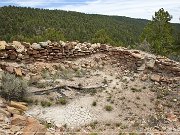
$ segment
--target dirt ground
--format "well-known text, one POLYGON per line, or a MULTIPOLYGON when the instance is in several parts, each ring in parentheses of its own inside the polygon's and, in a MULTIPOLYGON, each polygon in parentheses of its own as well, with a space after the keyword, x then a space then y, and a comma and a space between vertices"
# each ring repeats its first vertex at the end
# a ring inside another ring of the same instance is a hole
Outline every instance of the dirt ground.
MULTIPOLYGON (((178 117, 180 110, 176 106, 179 101, 179 97, 176 97, 177 101, 175 102, 169 102, 167 98, 174 98, 172 93, 179 88, 175 85, 173 89, 167 85, 158 84, 150 80, 151 71, 147 71, 147 78, 142 81, 143 72, 137 72, 127 68, 124 71, 124 65, 118 61, 114 62, 104 54, 97 54, 87 58, 82 58, 71 61, 65 61, 53 69, 48 69, 45 73, 41 72, 44 77, 38 80, 37 84, 28 88, 32 93, 34 92, 41 91, 37 94, 30 94, 29 98, 36 102, 36 104, 32 103, 31 108, 26 113, 48 123, 50 125, 49 129, 52 133, 56 131, 88 133, 94 132, 99 133, 108 133, 117 134, 121 132, 167 132, 177 134, 180 132, 179 119, 175 121, 168 121, 166 115, 172 111, 178 117), (158 95, 162 89, 169 89, 169 94, 159 98, 158 95), (62 86, 68 86, 60 89, 43 93, 40 92, 53 88, 59 87, 62 86), (64 104, 58 104, 57 102, 59 98, 64 98, 67 102, 64 104), (50 105, 46 106, 42 106, 42 101, 50 102, 50 105), (58 74, 61 74, 55 78, 52 78, 58 74)), ((30 67, 38 65, 34 64, 35 65, 27 65, 30 67)), ((35 69, 41 71, 43 69, 35 69)), ((50 68, 53 65, 52 62, 50 68)))

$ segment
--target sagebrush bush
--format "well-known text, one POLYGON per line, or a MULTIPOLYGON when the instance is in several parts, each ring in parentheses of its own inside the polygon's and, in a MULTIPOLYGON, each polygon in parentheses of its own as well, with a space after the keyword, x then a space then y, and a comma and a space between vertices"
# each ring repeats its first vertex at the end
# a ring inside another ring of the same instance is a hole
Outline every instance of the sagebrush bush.
POLYGON ((60 99, 56 102, 57 104, 66 105, 67 104, 67 100, 64 98, 63 97, 59 98, 60 99))
POLYGON ((104 107, 106 111, 112 111, 113 109, 113 107, 109 105, 107 105, 104 107))
POLYGON ((53 104, 51 102, 47 101, 41 101, 41 106, 44 107, 49 107, 53 104))
POLYGON ((16 77, 15 75, 7 73, 3 73, 2 78, 2 82, 0 88, 0 95, 7 100, 15 100, 20 101, 24 100, 27 95, 27 82, 21 78, 20 77, 16 77))

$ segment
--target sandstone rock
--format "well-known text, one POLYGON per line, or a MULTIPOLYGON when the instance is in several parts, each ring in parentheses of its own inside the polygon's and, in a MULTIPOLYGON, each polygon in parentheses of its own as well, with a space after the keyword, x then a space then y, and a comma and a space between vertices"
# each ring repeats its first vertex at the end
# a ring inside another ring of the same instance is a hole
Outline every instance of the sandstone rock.
POLYGON ((23 58, 23 55, 22 54, 18 54, 18 58, 21 59, 23 58))
POLYGON ((131 53, 131 55, 135 58, 139 59, 143 59, 143 58, 142 54, 138 53, 131 53))
POLYGON ((13 107, 7 106, 7 111, 12 114, 21 114, 19 110, 18 109, 13 107))
POLYGON ((107 45, 103 44, 101 44, 100 49, 103 50, 107 50, 107 45))
MULTIPOLYGON (((5 108, 5 103, 6 101, 2 98, 0 96, 0 108, 5 108)), ((0 79, 1 81, 1 77, 0 75, 0 79)), ((1 72, 0 74, 1 76, 1 72)))
POLYGON ((3 122, 4 122, 5 116, 4 114, 0 113, 0 123, 3 122))
POLYGON ((60 42, 59 40, 60 45, 65 46, 67 44, 65 42, 60 40, 60 42))
POLYGON ((12 47, 12 44, 7 44, 5 48, 7 50, 16 50, 13 45, 12 47))
POLYGON ((175 116, 172 112, 168 114, 167 115, 167 120, 171 122, 174 122, 178 120, 176 114, 175 116))
POLYGON ((151 75, 151 80, 156 82, 160 82, 161 76, 156 74, 152 74, 154 75, 151 75))
POLYGON ((12 117, 11 122, 12 125, 21 126, 26 126, 27 122, 27 118, 24 116, 19 115, 16 114, 12 117))
POLYGON ((45 135, 54 135, 52 133, 48 131, 48 133, 47 131, 45 135))
POLYGON ((11 66, 7 66, 6 69, 6 71, 10 73, 14 73, 14 68, 11 66))
POLYGON ((8 117, 11 115, 9 112, 1 108, 0 109, 0 113, 1 113, 8 117))
POLYGON ((49 43, 47 42, 39 42, 39 44, 43 47, 47 47, 49 43))
POLYGON ((20 126, 12 125, 10 129, 11 132, 15 134, 16 133, 21 130, 21 127, 20 126))
POLYGON ((12 52, 8 54, 8 55, 11 60, 15 60, 17 57, 17 53, 14 51, 10 51, 12 52))
POLYGON ((31 44, 26 42, 24 42, 21 44, 27 48, 29 48, 31 44))
POLYGON ((140 79, 143 81, 146 81, 148 78, 149 77, 145 74, 143 74, 140 79))
POLYGON ((41 49, 41 45, 36 43, 33 43, 30 47, 36 50, 37 50, 41 49))
POLYGON ((81 45, 79 44, 77 44, 74 48, 75 50, 80 51, 81 51, 81 47, 80 49, 81 45))
POLYGON ((24 51, 25 49, 23 45, 19 42, 17 41, 13 41, 13 45, 12 45, 16 50, 16 51, 20 53, 24 51))
POLYGON ((139 71, 144 71, 146 67, 144 63, 139 67, 136 69, 139 71))
POLYGON ((40 124, 38 121, 32 118, 28 118, 27 125, 23 130, 23 135, 45 135, 47 131, 47 130, 44 125, 40 124))
POLYGON ((18 76, 22 76, 22 73, 21 68, 14 68, 15 74, 18 76))
POLYGON ((45 41, 50 45, 52 42, 49 40, 45 41))
POLYGON ((153 68, 155 64, 155 59, 156 61, 155 57, 150 57, 146 59, 146 66, 150 68, 153 68))
POLYGON ((5 41, 0 41, 0 50, 4 50, 7 44, 5 41))
POLYGON ((100 47, 101 46, 100 43, 95 44, 97 43, 91 45, 92 50, 93 49, 96 49, 100 47))
POLYGON ((69 50, 70 50, 74 49, 75 45, 74 43, 68 43, 67 45, 69 50))
POLYGON ((28 107, 27 107, 20 102, 11 101, 9 105, 10 106, 11 106, 18 109, 25 111, 29 110, 28 109, 28 107))
POLYGON ((82 46, 80 49, 83 51, 87 51, 89 49, 85 46, 82 46))

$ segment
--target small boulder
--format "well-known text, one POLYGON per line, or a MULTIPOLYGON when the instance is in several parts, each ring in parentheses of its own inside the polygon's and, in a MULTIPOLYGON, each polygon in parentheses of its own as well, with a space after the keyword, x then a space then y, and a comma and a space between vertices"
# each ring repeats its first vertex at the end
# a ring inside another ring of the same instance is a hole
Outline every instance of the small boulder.
POLYGON ((146 81, 148 78, 149 77, 145 74, 143 74, 140 78, 141 81, 146 81))
POLYGON ((0 108, 0 113, 3 114, 8 117, 11 115, 10 113, 2 108, 0 108))
POLYGON ((171 122, 176 122, 178 119, 176 115, 175 116, 172 112, 168 114, 167 115, 167 120, 171 122))
POLYGON ((22 76, 22 73, 21 68, 14 68, 15 74, 18 76, 22 76))
POLYGON ((149 57, 151 56, 147 57, 146 58, 146 66, 150 68, 153 68, 155 64, 156 57, 154 56, 149 57))
POLYGON ((26 42, 24 42, 21 44, 27 48, 29 48, 31 44, 26 42))
POLYGON ((151 75, 151 80, 156 82, 160 82, 161 76, 156 74, 152 74, 154 75, 151 75))
POLYGON ((101 44, 100 49, 103 50, 107 50, 107 45, 105 44, 101 44))
POLYGON ((12 125, 11 126, 10 130, 12 134, 13 132, 14 134, 21 130, 21 127, 20 126, 12 125))
POLYGON ((138 53, 132 53, 132 56, 138 59, 142 59, 143 58, 142 54, 138 53))
POLYGON ((23 130, 23 135, 45 135, 47 131, 46 127, 38 122, 38 121, 33 118, 28 118, 27 121, 27 125, 23 130))
POLYGON ((28 106, 27 108, 23 103, 19 102, 11 101, 9 105, 10 106, 21 110, 26 111, 28 110, 28 106))
POLYGON ((0 50, 4 50, 7 44, 5 41, 0 41, 0 50))
POLYGON ((92 50, 99 48, 101 46, 100 43, 95 44, 97 43, 93 44, 92 44, 90 48, 94 49, 92 50))
POLYGON ((45 41, 50 45, 52 43, 49 39, 48 41, 45 41))
POLYGON ((20 59, 24 58, 23 57, 23 55, 22 54, 18 54, 17 58, 18 57, 20 59))
POLYGON ((82 46, 81 49, 83 51, 87 51, 89 49, 85 46, 82 46))
POLYGON ((19 110, 18 109, 13 107, 7 106, 7 111, 12 114, 21 114, 19 110))
POLYGON ((59 42, 61 46, 65 46, 67 44, 65 42, 60 40, 59 42))
POLYGON ((27 118, 24 116, 19 115, 16 114, 12 117, 11 122, 12 125, 21 126, 26 126, 27 122, 27 118))
POLYGON ((20 53, 24 51, 25 49, 25 48, 21 43, 17 41, 13 41, 12 47, 13 46, 16 50, 16 51, 20 53))
POLYGON ((36 49, 34 50, 38 50, 41 49, 41 45, 36 43, 33 43, 31 46, 31 48, 36 49))
POLYGON ((47 47, 48 46, 48 42, 40 42, 38 43, 42 46, 40 47, 47 47))
POLYGON ((7 72, 12 73, 14 73, 14 67, 10 66, 8 66, 5 68, 7 72))

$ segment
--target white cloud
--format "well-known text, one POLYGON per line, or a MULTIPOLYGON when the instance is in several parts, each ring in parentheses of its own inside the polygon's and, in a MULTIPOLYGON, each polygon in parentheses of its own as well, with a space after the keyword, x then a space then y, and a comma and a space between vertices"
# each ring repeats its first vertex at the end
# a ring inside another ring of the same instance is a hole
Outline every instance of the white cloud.
POLYGON ((84 2, 81 0, 0 0, 0 4, 3 3, 12 4, 20 6, 37 7, 52 9, 58 9, 74 11, 97 14, 112 15, 126 16, 134 18, 138 18, 151 19, 154 14, 154 12, 160 10, 158 9, 163 8, 166 10, 172 15, 173 15, 173 19, 172 22, 176 22, 179 23, 180 13, 180 0, 84 0, 84 2))
POLYGON ((43 6, 41 7, 45 6, 49 6, 48 5, 50 6, 51 3, 57 3, 64 2, 64 0, 11 0, 7 3, 12 3, 18 5, 19 6, 34 7, 43 6))
POLYGON ((172 15, 173 15, 173 19, 172 22, 179 22, 180 12, 180 0, 147 0, 149 1, 141 0, 97 0, 93 2, 87 2, 83 4, 76 6, 78 5, 66 5, 58 7, 48 7, 52 9, 54 8, 58 9, 57 8, 65 10, 77 11, 81 12, 90 13, 94 13, 108 15, 115 15, 126 16, 134 18, 138 18, 151 19, 154 12, 160 10, 158 9, 163 8, 166 10, 172 15))

